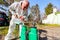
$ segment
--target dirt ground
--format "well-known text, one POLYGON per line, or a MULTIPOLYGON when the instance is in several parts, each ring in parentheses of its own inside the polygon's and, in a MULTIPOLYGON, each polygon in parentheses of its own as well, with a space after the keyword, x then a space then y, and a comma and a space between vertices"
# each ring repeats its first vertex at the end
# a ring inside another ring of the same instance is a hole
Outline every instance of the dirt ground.
POLYGON ((39 36, 39 40, 60 40, 60 27, 53 27, 49 28, 49 27, 40 28, 38 27, 40 35, 39 36))
POLYGON ((60 40, 60 27, 56 28, 45 29, 47 32, 47 36, 48 40, 60 40))
MULTIPOLYGON (((37 39, 42 40, 60 40, 60 27, 50 27, 52 28, 46 27, 42 28, 38 27, 39 31, 39 38, 37 39)), ((4 36, 1 36, 0 34, 0 40, 4 40, 4 36)))

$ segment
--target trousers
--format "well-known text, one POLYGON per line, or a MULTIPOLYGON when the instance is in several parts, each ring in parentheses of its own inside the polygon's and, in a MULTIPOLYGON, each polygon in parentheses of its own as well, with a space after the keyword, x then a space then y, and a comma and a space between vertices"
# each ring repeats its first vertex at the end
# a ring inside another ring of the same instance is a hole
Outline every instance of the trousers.
POLYGON ((18 23, 22 22, 17 18, 16 19, 13 15, 12 18, 10 22, 9 29, 7 35, 6 35, 4 40, 8 40, 12 39, 13 34, 12 36, 12 34, 15 28, 17 23, 19 24, 20 36, 21 34, 21 32, 22 26, 18 23))

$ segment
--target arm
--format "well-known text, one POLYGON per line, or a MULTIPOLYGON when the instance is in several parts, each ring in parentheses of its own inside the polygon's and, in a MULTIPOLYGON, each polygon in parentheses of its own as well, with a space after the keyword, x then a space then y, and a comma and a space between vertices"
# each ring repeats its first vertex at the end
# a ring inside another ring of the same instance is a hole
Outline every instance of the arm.
POLYGON ((16 10, 16 8, 17 2, 13 3, 13 4, 9 6, 9 12, 17 18, 18 18, 18 17, 15 10, 16 10))
POLYGON ((16 3, 14 3, 9 6, 9 11, 12 15, 16 13, 15 10, 16 3))

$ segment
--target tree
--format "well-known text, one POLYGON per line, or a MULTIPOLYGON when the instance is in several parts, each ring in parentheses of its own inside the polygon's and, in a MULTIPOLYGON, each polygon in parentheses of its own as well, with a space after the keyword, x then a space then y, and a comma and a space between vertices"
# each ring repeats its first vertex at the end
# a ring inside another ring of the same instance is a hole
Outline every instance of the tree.
POLYGON ((15 1, 13 0, 3 0, 5 3, 9 5, 13 3, 15 1))
POLYGON ((52 13, 53 11, 53 6, 50 2, 47 7, 45 9, 46 15, 48 15, 52 13))
POLYGON ((31 7, 30 10, 31 8, 31 12, 29 16, 31 21, 39 22, 40 20, 40 12, 38 4, 36 4, 36 5, 31 7))
POLYGON ((20 0, 2 0, 9 5, 11 5, 13 2, 18 1, 22 1, 20 0))
POLYGON ((28 15, 28 20, 31 21, 33 21, 32 17, 32 13, 30 13, 29 17, 28 15))

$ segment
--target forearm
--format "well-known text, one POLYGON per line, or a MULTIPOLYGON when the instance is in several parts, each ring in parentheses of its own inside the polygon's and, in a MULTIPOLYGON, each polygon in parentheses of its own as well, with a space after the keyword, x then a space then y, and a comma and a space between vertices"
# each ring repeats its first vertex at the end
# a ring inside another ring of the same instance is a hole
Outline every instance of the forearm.
POLYGON ((15 14, 15 3, 11 4, 9 7, 9 11, 11 14, 15 14))
POLYGON ((9 11, 12 15, 16 13, 14 11, 10 9, 9 11))
POLYGON ((11 14, 15 16, 15 18, 18 18, 18 16, 16 12, 11 8, 10 7, 9 11, 11 14))

